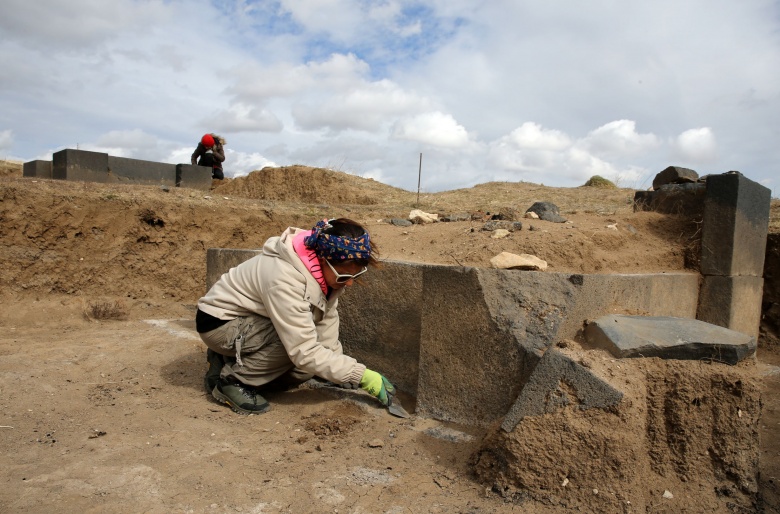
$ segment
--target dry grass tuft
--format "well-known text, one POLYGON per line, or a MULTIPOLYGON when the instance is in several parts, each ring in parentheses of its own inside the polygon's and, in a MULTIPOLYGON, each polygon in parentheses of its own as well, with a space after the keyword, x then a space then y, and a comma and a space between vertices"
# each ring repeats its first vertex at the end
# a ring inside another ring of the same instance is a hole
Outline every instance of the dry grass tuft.
POLYGON ((124 303, 120 301, 96 301, 94 302, 87 302, 84 312, 86 319, 92 321, 112 320, 121 321, 128 319, 128 314, 127 309, 124 303))

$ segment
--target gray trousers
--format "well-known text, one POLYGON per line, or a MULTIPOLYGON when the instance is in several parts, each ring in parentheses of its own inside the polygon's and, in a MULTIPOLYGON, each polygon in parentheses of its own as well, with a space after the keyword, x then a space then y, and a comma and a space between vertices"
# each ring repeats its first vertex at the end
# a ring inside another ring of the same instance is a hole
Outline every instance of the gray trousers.
POLYGON ((257 387, 272 383, 282 388, 293 387, 313 377, 313 375, 297 369, 291 361, 270 319, 256 314, 244 317, 239 317, 209 332, 199 334, 202 340, 212 350, 224 356, 225 363, 221 371, 221 379, 231 376, 248 385, 257 387))

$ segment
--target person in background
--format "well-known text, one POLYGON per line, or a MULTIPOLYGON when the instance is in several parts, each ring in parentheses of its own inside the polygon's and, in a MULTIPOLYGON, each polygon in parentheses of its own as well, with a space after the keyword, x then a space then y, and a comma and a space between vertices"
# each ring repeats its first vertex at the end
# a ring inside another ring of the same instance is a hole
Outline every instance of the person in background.
POLYGON ((201 139, 191 157, 191 164, 208 167, 212 167, 212 178, 222 180, 224 176, 222 165, 225 159, 224 146, 226 143, 225 139, 215 134, 205 134, 201 139))
POLYGON ((279 236, 272 237, 265 242, 261 253, 226 272, 197 303, 196 328, 207 349, 208 370, 204 378, 205 391, 240 414, 260 414, 271 408, 261 394, 263 389, 284 390, 297 386, 315 376, 346 388, 363 388, 387 407, 395 394, 395 387, 383 376, 343 353, 339 338, 338 298, 371 266, 376 266, 377 249, 364 227, 348 218, 321 220, 310 230, 289 227, 279 236))

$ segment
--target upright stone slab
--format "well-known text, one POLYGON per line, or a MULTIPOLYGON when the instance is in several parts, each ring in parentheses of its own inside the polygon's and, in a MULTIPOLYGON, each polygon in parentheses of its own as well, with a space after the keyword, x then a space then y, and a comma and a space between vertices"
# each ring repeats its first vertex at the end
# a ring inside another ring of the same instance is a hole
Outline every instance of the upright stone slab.
POLYGON ((764 278, 749 276, 735 276, 731 277, 713 276, 704 276, 702 280, 700 299, 697 315, 697 319, 749 335, 758 338, 761 317, 763 286, 764 278))
POLYGON ((80 150, 69 149, 65 149, 53 154, 52 178, 56 179, 67 180, 102 182, 113 182, 108 172, 108 155, 104 153, 80 150))
POLYGON ((736 172, 730 172, 722 175, 711 175, 707 177, 702 233, 701 274, 712 276, 748 276, 761 277, 763 272, 770 208, 771 190, 751 180, 736 172))
POLYGON ((212 170, 208 167, 186 164, 177 164, 175 174, 176 182, 176 186, 202 190, 210 190, 212 183, 212 170))
POLYGON ((697 318, 701 320, 757 337, 760 324, 762 280, 766 248, 771 196, 770 190, 735 171, 724 174, 708 176, 702 232, 701 271, 704 276, 700 296, 697 318))
POLYGON ((52 161, 42 160, 34 160, 23 163, 23 177, 32 177, 48 179, 52 179, 52 161))

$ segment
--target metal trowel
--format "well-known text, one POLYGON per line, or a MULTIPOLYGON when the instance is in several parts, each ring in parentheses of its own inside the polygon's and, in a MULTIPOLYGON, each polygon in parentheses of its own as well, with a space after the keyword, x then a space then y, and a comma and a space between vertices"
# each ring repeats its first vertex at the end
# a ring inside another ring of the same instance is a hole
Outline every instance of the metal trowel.
POLYGON ((388 395, 388 403, 387 408, 389 413, 397 417, 404 418, 409 418, 410 416, 408 412, 404 409, 400 402, 396 400, 395 395, 388 395))

